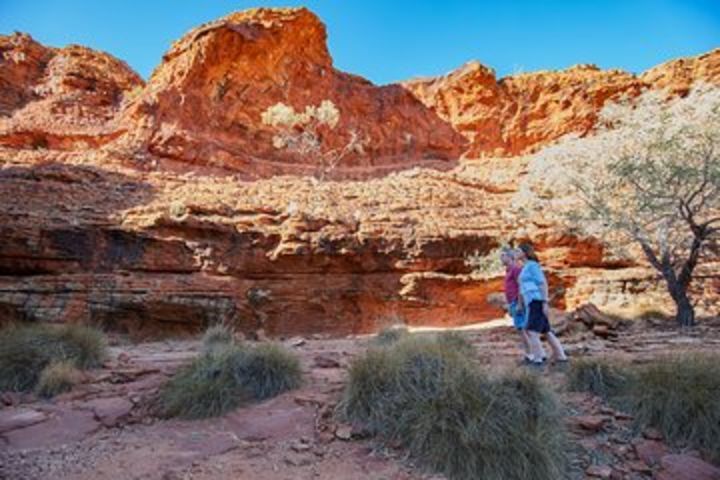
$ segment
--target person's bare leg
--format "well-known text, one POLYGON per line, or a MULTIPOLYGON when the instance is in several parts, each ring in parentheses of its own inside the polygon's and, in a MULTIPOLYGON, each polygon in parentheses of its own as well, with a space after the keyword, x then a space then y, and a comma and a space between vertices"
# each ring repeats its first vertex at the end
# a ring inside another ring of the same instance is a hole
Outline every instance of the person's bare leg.
POLYGON ((522 328, 519 332, 521 339, 523 351, 525 357, 528 358, 530 357, 530 345, 528 335, 526 330, 522 328))
POLYGON ((567 357, 563 347, 559 340, 554 333, 548 331, 547 336, 548 342, 553 352, 553 358, 557 361, 566 361, 567 357))
POLYGON ((530 357, 531 361, 538 363, 542 362, 545 353, 540 339, 540 334, 536 332, 527 330, 530 352, 530 357))

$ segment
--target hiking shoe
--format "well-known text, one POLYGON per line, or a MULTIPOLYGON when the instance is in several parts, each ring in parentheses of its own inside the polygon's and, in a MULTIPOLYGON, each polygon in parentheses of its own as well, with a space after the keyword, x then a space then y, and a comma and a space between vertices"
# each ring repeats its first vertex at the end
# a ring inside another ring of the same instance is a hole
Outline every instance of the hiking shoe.
POLYGON ((540 373, 544 371, 545 367, 545 362, 541 362, 529 361, 524 365, 526 366, 532 371, 534 371, 540 373))

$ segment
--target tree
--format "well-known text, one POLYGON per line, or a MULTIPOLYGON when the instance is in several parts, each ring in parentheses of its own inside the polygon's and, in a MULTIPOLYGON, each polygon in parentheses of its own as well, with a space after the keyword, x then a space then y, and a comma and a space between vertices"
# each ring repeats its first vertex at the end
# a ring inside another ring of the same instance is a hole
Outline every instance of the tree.
POLYGON ((643 101, 656 104, 615 105, 604 111, 601 120, 606 128, 622 129, 622 133, 615 135, 616 144, 605 151, 606 159, 586 171, 574 176, 573 183, 585 207, 572 215, 573 221, 586 223, 617 240, 629 240, 639 246, 651 266, 657 270, 666 283, 668 291, 676 306, 676 319, 681 326, 695 325, 695 310, 689 292, 696 268, 704 256, 717 255, 718 236, 720 232, 720 102, 717 90, 698 91, 688 98, 672 103, 656 96, 643 101))
POLYGON ((331 100, 324 100, 317 106, 310 105, 306 106, 304 111, 295 111, 294 108, 281 102, 269 107, 263 112, 261 117, 264 124, 276 128, 276 133, 273 137, 273 146, 277 149, 284 149, 305 156, 312 156, 320 161, 318 178, 322 180, 334 169, 344 157, 351 153, 363 154, 365 143, 360 137, 355 130, 350 130, 350 140, 341 148, 329 149, 324 146, 322 140, 324 131, 335 129, 340 119, 340 112, 331 100))

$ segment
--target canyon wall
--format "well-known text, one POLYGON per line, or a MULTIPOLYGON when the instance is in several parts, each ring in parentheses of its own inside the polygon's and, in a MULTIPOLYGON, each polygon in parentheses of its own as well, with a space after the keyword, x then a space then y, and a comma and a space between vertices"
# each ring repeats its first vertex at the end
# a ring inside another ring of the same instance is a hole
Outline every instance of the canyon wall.
POLYGON ((91 322, 143 336, 196 331, 215 321, 231 322, 249 334, 367 333, 400 320, 413 325, 463 325, 500 317, 504 313, 492 299, 501 289, 501 278, 474 275, 467 259, 489 253, 507 239, 532 238, 548 268, 558 307, 571 307, 590 299, 601 304, 628 305, 640 293, 660 288, 645 265, 611 261, 600 241, 572 237, 548 219, 538 219, 521 235, 517 219, 507 216, 507 207, 526 175, 527 159, 518 154, 533 151, 571 132, 590 134, 604 102, 655 88, 667 88, 670 96, 683 95, 694 82, 720 82, 720 51, 671 62, 638 76, 589 66, 496 79, 491 69, 473 62, 443 77, 379 86, 333 68, 323 24, 307 9, 258 9, 236 13, 192 30, 172 46, 146 84, 122 60, 82 47, 49 48, 22 34, 0 37, 0 322, 23 320, 91 322), (342 158, 322 181, 315 178, 323 165, 317 155, 304 155, 273 146, 274 129, 262 122, 261 113, 279 101, 300 110, 330 99, 341 113, 337 126, 319 131, 325 153, 342 148, 355 135, 365 145, 342 158))

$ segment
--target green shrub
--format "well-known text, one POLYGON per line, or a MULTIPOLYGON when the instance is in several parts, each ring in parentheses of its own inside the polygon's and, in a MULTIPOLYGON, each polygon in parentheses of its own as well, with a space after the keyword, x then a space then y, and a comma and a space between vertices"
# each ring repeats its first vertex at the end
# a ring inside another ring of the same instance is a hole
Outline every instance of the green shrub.
POLYGON ((623 394, 625 386, 631 381, 632 372, 628 368, 623 366, 617 362, 613 362, 602 358, 580 358, 572 362, 568 371, 567 380, 568 388, 572 391, 583 391, 592 393, 606 399, 616 399, 623 394))
POLYGON ((42 370, 35 390, 38 395, 47 398, 69 391, 76 384, 80 381, 81 375, 80 371, 69 361, 60 361, 49 364, 42 370))
POLYGON ((418 464, 454 479, 554 479, 563 477, 566 469, 565 448, 566 439, 559 409, 554 397, 535 377, 526 375, 505 375, 493 377, 479 373, 465 353, 442 336, 429 337, 409 336, 385 347, 373 348, 352 363, 347 387, 339 407, 339 413, 345 420, 361 424, 384 441, 401 445, 418 464))
POLYGON ((628 396, 629 408, 639 425, 654 427, 661 431, 667 440, 678 446, 688 446, 704 451, 714 462, 720 462, 720 354, 685 354, 660 358, 649 364, 637 367, 635 380, 629 388, 628 396))
POLYGON ((62 356, 71 361, 74 366, 81 369, 95 368, 100 367, 107 354, 107 343, 105 335, 99 330, 95 328, 81 325, 67 325, 58 329, 57 336, 61 350, 63 350, 62 356))
POLYGON ((233 332, 230 327, 224 324, 216 324, 209 327, 205 332, 202 339, 203 351, 208 352, 232 344, 234 340, 233 332))
POLYGON ((77 368, 99 367, 106 355, 106 342, 102 333, 90 327, 71 325, 56 326, 44 324, 24 324, 22 325, 12 325, 0 331, 0 391, 30 391, 35 387, 44 368, 53 362, 68 361, 77 368))
POLYGON ((409 335, 410 335, 409 330, 404 326, 393 326, 382 329, 373 339, 372 344, 379 346, 383 346, 390 345, 409 335))
POLYGON ((451 348, 455 349, 460 353, 467 355, 474 355, 475 350, 467 335, 457 331, 443 331, 437 335, 437 340, 451 348))
POLYGON ((678 355, 658 357, 644 365, 625 365, 604 360, 578 360, 572 364, 568 373, 568 382, 570 389, 595 393, 606 398, 609 402, 633 415, 637 428, 650 427, 658 429, 670 443, 678 446, 696 448, 707 454, 712 461, 720 462, 720 354, 683 353, 678 355))
POLYGON ((221 415, 247 402, 269 398, 282 392, 299 386, 301 373, 299 363, 296 357, 281 346, 274 344, 261 344, 255 347, 231 344, 203 354, 177 373, 163 388, 160 395, 160 413, 165 417, 202 418, 221 415))
POLYGON ((247 348, 245 357, 236 357, 232 366, 236 379, 242 386, 243 390, 249 392, 252 399, 259 400, 270 398, 282 392, 296 388, 300 385, 301 373, 299 361, 297 357, 282 346, 275 343, 262 343, 252 348, 247 348))

